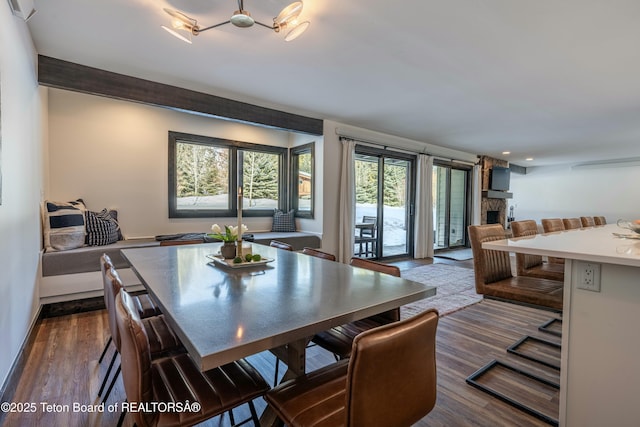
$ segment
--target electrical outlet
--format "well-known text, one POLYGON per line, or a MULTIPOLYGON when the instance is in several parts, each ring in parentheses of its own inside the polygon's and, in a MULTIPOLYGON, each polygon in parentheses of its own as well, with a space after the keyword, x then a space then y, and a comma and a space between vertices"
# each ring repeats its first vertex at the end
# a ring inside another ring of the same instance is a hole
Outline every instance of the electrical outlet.
POLYGON ((577 288, 591 291, 596 292, 600 292, 600 264, 588 262, 578 262, 578 281, 577 288))

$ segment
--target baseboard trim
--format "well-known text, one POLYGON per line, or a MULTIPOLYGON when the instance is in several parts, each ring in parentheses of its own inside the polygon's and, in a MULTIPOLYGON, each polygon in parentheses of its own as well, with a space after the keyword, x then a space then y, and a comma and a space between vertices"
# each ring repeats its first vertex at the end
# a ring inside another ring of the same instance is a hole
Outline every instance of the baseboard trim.
MULTIPOLYGON (((21 375, 25 368, 31 350, 35 341, 37 333, 37 329, 42 319, 42 304, 38 309, 37 314, 32 322, 27 335, 24 340, 19 352, 10 369, 6 379, 0 389, 0 402, 10 402, 12 401, 20 381, 21 375)), ((4 425, 4 421, 6 416, 6 412, 0 410, 0 425, 4 425)))

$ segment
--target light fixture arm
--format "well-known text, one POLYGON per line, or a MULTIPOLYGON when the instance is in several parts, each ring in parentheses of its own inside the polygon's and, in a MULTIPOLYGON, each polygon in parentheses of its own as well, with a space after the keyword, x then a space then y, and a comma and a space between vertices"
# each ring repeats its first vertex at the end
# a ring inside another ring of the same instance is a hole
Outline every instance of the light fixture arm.
POLYGON ((227 21, 217 24, 213 25, 203 28, 198 28, 197 26, 192 28, 192 32, 195 36, 202 32, 215 28, 228 24, 232 21, 228 20, 227 21))

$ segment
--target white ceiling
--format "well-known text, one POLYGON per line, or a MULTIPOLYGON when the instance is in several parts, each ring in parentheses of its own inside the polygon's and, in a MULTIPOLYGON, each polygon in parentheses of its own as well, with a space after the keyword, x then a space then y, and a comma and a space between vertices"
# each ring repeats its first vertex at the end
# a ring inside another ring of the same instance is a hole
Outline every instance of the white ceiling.
MULTIPOLYGON (((301 114, 469 152, 503 158, 524 166, 640 157, 640 1, 636 0, 412 0, 397 2, 386 0, 306 0, 302 17, 312 21, 308 31, 291 43, 284 42, 281 36, 261 26, 243 29, 228 25, 202 33, 189 46, 159 28, 169 21, 162 7, 176 8, 197 19, 201 27, 228 20, 238 3, 234 0, 36 0, 37 13, 27 22, 39 54, 294 113, 301 114)), ((246 0, 244 6, 256 20, 267 24, 290 0, 246 0)))

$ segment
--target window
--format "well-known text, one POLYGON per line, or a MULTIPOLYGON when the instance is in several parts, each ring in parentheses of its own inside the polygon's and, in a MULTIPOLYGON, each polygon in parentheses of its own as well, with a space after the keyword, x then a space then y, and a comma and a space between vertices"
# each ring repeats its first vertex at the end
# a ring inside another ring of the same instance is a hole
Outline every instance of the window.
POLYGON ((313 218, 314 182, 314 143, 304 145, 290 149, 291 169, 290 173, 291 179, 290 187, 291 191, 291 208, 295 209, 297 217, 313 218))
POLYGON ((274 208, 287 209, 286 169, 285 169, 287 149, 283 148, 173 132, 169 132, 169 218, 190 217, 229 217, 237 215, 237 188, 243 186, 243 214, 247 216, 272 216, 274 208))

